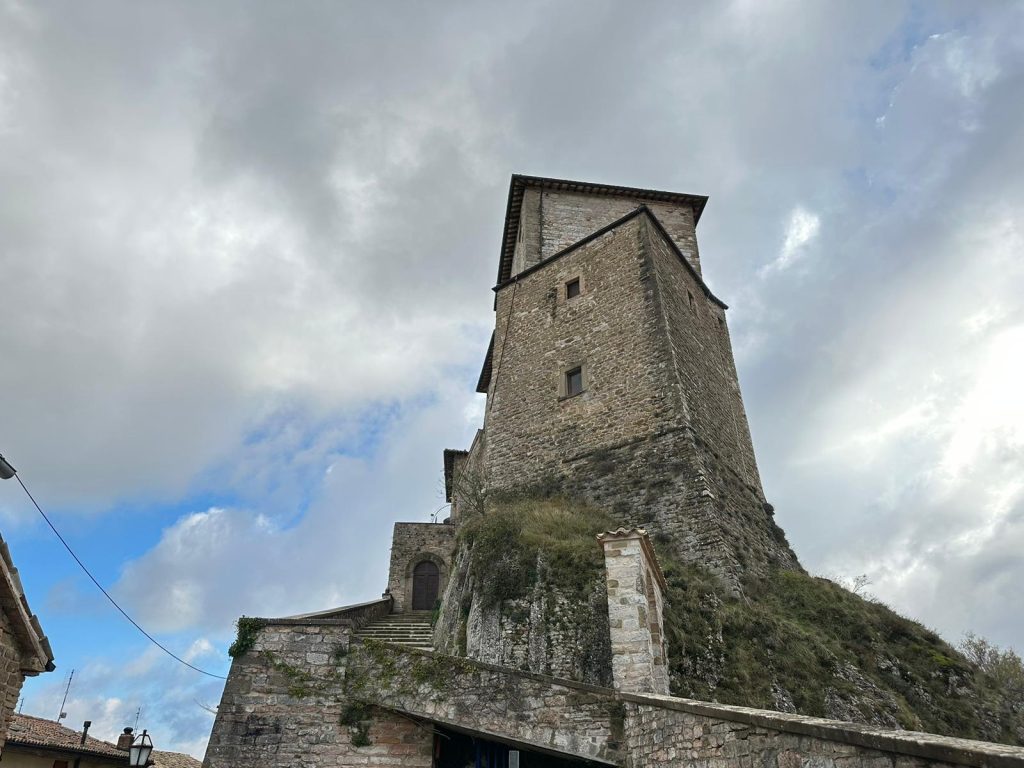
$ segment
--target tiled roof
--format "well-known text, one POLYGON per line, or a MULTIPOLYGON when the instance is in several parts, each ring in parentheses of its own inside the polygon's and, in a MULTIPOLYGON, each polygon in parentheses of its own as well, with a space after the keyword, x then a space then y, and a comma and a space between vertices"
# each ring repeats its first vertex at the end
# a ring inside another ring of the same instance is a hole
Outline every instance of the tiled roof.
POLYGON ((157 768, 201 768, 201 761, 187 754, 154 750, 151 758, 157 768))
MULTIPOLYGON (((105 741, 87 736, 84 746, 81 742, 81 733, 52 721, 21 714, 13 714, 9 728, 7 747, 24 746, 107 758, 107 762, 111 765, 128 764, 128 753, 105 741)), ((192 756, 180 753, 154 750, 151 757, 152 764, 157 768, 201 768, 201 762, 192 756)))
POLYGON ((61 725, 53 721, 20 714, 14 714, 9 727, 7 743, 7 748, 17 745, 21 745, 109 757, 114 761, 128 763, 128 752, 118 750, 113 744, 87 736, 85 744, 81 744, 81 733, 61 725))

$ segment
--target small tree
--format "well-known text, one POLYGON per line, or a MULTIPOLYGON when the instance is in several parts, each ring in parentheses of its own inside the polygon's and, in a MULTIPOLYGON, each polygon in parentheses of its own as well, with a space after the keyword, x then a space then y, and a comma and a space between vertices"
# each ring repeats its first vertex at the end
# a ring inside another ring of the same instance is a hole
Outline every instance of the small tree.
POLYGON ((1024 708, 1024 660, 1012 649, 1003 649, 987 640, 968 631, 957 648, 987 676, 1012 709, 1017 710, 1024 708))

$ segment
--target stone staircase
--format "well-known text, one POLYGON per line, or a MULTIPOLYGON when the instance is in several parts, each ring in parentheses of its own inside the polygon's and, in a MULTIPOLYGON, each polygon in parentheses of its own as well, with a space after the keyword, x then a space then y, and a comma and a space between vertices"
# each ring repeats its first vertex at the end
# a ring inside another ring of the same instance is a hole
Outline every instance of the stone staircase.
POLYGON ((355 637, 362 639, 372 639, 411 647, 424 650, 433 650, 433 629, 430 622, 431 612, 406 612, 408 613, 393 614, 369 623, 355 632, 355 637))

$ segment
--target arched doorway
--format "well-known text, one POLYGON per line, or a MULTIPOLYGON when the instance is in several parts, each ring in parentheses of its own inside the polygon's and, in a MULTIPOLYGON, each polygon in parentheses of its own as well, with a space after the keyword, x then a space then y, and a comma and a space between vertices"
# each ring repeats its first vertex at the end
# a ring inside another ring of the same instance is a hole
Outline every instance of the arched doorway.
POLYGON ((432 610, 437 602, 439 593, 439 567, 428 559, 417 564, 413 570, 412 589, 412 610, 432 610))

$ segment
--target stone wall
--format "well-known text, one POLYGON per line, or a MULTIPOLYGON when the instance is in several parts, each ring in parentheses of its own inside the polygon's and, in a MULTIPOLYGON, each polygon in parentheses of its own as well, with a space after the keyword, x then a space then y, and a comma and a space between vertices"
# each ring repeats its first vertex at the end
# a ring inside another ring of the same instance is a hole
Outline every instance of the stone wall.
POLYGON ((672 698, 622 694, 625 710, 626 746, 630 766, 658 768, 687 764, 710 768, 902 768, 945 768, 956 765, 990 768, 1021 768, 1024 764, 1023 748, 914 732, 898 731, 795 715, 672 698))
POLYGON ((390 561, 388 589, 393 600, 393 611, 399 613, 410 609, 412 602, 412 571, 418 563, 428 560, 438 565, 440 575, 439 596, 443 594, 450 574, 455 542, 455 527, 449 524, 435 523, 398 523, 394 524, 390 561))
POLYGON ((0 751, 6 739, 11 717, 17 706, 24 680, 22 669, 21 649, 17 639, 10 619, 6 610, 0 612, 0 751))
POLYGON ((52 650, 36 616, 32 614, 24 594, 18 571, 13 562, 7 543, 0 537, 0 751, 6 739, 11 717, 17 705, 25 677, 34 676, 54 669, 52 650))
POLYGON ((669 694, 669 677, 663 618, 663 595, 665 580, 645 531, 641 529, 621 530, 597 535, 603 548, 606 567, 606 585, 614 687, 619 691, 669 694))
POLYGON ((739 592, 746 573, 763 573, 773 567, 800 568, 764 499, 736 375, 723 311, 676 252, 671 240, 650 214, 642 211, 610 230, 499 289, 497 296, 496 330, 485 424, 484 475, 488 491, 510 490, 553 476, 565 494, 604 506, 624 524, 647 526, 653 535, 667 538, 681 559, 698 562, 718 573, 739 592), (576 397, 560 397, 560 384, 566 370, 582 365, 585 391, 576 397), (584 289, 578 298, 565 299, 565 281, 578 277, 584 289))
POLYGON ((280 620, 262 628, 251 650, 233 662, 204 763, 205 768, 284 768, 288 766, 409 766, 430 768, 433 724, 452 726, 470 734, 520 747, 637 768, 686 764, 711 768, 937 768, 958 765, 980 768, 1024 768, 1024 748, 890 730, 800 716, 652 695, 631 694, 477 662, 373 642, 350 643, 351 626, 343 620, 280 620))
POLYGON ((524 190, 520 211, 520 224, 513 261, 512 276, 569 247, 645 204, 658 219, 693 267, 700 272, 700 262, 695 229, 693 207, 687 203, 668 203, 636 197, 609 196, 530 187, 524 190))
POLYGON ((700 438, 706 451, 718 456, 739 475, 744 482, 760 494, 761 485, 733 358, 724 309, 706 296, 691 273, 683 267, 661 232, 645 217, 642 248, 649 254, 655 309, 661 320, 660 334, 668 346, 673 376, 670 382, 678 391, 687 422, 700 438))
POLYGON ((585 446, 595 447, 649 435, 665 421, 677 421, 680 416, 663 384, 662 368, 670 362, 656 342, 658 320, 645 298, 639 218, 635 218, 498 292, 493 370, 484 427, 487 440, 485 470, 488 490, 513 487, 561 470, 562 462, 585 446), (577 397, 559 398, 559 384, 566 370, 577 365, 584 366, 585 391, 577 397), (580 296, 566 301, 563 289, 566 281, 579 276, 585 286, 580 296))
POLYGON ((252 648, 232 663, 203 764, 205 768, 291 768, 295 766, 406 766, 430 768, 432 761, 433 734, 406 718, 385 710, 354 707, 343 686, 353 624, 343 619, 300 620, 279 620, 262 629, 252 648))
POLYGON ((607 689, 514 670, 493 665, 396 646, 368 642, 352 651, 348 669, 350 694, 360 699, 436 723, 458 727, 478 736, 509 742, 521 746, 604 762, 621 763, 623 756, 619 751, 622 735, 621 706, 607 689))
POLYGON ((467 516, 482 511, 485 493, 484 457, 486 452, 486 441, 484 431, 478 428, 468 452, 454 457, 452 469, 450 503, 450 522, 456 526, 467 516))

